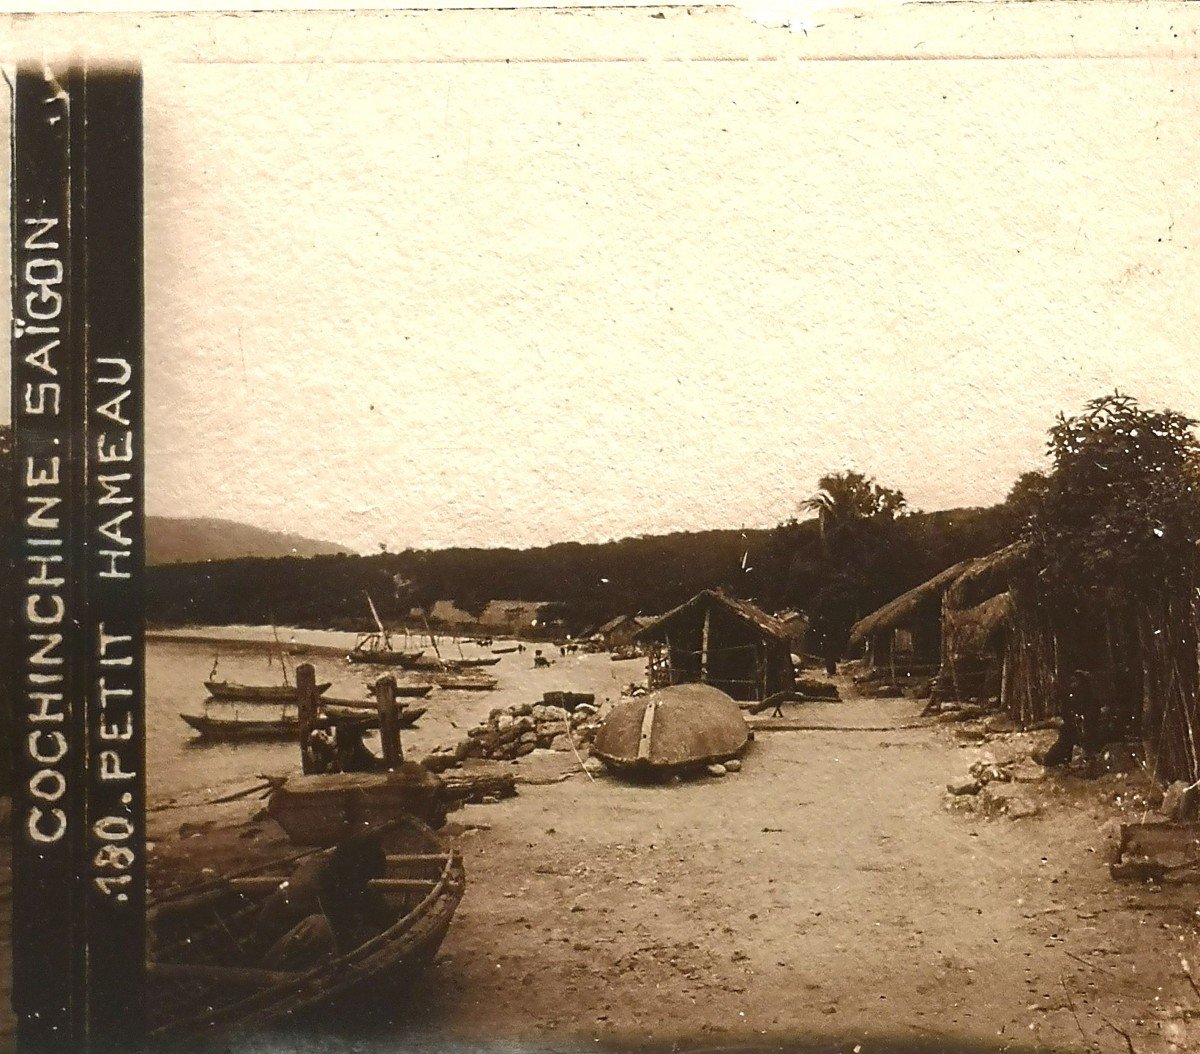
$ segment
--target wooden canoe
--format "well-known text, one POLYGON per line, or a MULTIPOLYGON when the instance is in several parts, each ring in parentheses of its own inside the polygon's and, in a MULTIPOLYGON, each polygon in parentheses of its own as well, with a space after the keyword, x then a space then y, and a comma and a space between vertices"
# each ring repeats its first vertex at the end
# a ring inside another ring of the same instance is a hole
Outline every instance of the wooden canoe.
MULTIPOLYGON (((223 681, 205 681, 204 685, 213 699, 227 701, 276 703, 297 701, 297 690, 295 686, 282 685, 255 686, 223 681)), ((322 694, 331 687, 331 682, 316 684, 317 695, 322 694)))
POLYGON ((335 1031, 339 1022, 379 1015, 402 1015, 415 977, 435 958, 463 894, 465 879, 461 854, 446 847, 431 829, 414 817, 401 817, 383 832, 376 843, 293 857, 228 877, 154 905, 149 916, 153 947, 148 965, 147 1018, 149 1038, 154 1049, 178 1049, 193 1043, 255 1036, 292 1025, 335 1031), (273 936, 281 917, 287 922, 307 909, 304 890, 318 914, 307 917, 298 929, 317 921, 333 936, 325 953, 296 956, 305 966, 281 969, 276 945, 264 954, 264 941, 273 936), (345 863, 352 853, 371 866, 347 872, 345 863), (358 914, 345 910, 347 904, 364 906, 358 914))
MULTIPOLYGON (((224 742, 253 741, 294 741, 299 733, 298 716, 286 715, 273 719, 216 718, 207 715, 179 714, 181 718, 198 733, 202 739, 224 742)), ((378 728, 378 716, 367 709, 327 705, 322 707, 322 713, 336 720, 352 720, 366 728, 378 728)), ((399 728, 412 728, 427 711, 426 707, 405 708, 399 712, 399 728)))
POLYGON ((386 666, 398 666, 402 668, 414 668, 424 655, 424 651, 402 651, 383 649, 356 648, 346 655, 347 661, 354 664, 360 664, 386 666))
MULTIPOLYGON (((499 681, 494 677, 471 671, 462 672, 424 672, 421 676, 439 690, 487 691, 495 690, 499 681)), ((374 695, 375 682, 366 682, 365 686, 369 694, 374 695)), ((402 686, 397 685, 397 696, 401 695, 402 686)), ((365 705, 374 706, 373 702, 369 702, 365 705)))
POLYGON ((441 659, 435 657, 425 656, 411 668, 425 672, 456 672, 497 665, 501 661, 500 656, 475 658, 441 659))

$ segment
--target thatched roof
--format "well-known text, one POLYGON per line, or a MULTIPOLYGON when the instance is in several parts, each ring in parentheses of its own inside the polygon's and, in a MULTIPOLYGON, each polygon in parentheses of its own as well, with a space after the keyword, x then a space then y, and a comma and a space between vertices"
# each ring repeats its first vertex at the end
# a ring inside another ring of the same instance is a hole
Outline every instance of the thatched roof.
POLYGON ((981 603, 970 608, 946 609, 943 624, 947 648, 952 657, 959 658, 965 653, 978 652, 986 648, 996 639, 996 635, 1007 625, 1014 608, 1012 595, 1006 591, 994 595, 981 603))
POLYGON ((1028 543, 1022 541, 1011 544, 973 561, 949 588, 946 595, 948 605, 956 609, 971 608, 990 598, 1007 591, 1013 574, 1027 562, 1031 551, 1028 543))
POLYGON ((662 629, 674 621, 677 617, 693 608, 711 603, 722 607, 761 634, 790 646, 791 637, 783 624, 750 602, 731 597, 719 590, 704 590, 686 602, 658 617, 634 635, 636 640, 654 639, 662 629))
POLYGON ((889 602, 859 621, 852 627, 848 646, 855 648, 861 645, 872 635, 905 626, 923 605, 941 597, 944 592, 974 561, 967 560, 951 566, 930 579, 889 602))

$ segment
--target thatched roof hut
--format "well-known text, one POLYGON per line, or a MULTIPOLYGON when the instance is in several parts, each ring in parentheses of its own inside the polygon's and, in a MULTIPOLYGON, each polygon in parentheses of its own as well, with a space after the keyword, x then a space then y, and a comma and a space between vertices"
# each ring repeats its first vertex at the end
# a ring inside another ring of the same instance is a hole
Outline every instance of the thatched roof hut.
POLYGON ((791 656, 791 640, 785 625, 752 604, 716 590, 705 590, 680 606, 664 614, 635 634, 635 641, 650 648, 648 672, 650 688, 697 682, 713 685, 738 700, 760 701, 776 693, 793 690, 795 674, 791 656))
POLYGON ((972 561, 964 561, 950 567, 891 601, 857 622, 851 629, 848 646, 852 651, 865 647, 867 660, 870 666, 899 665, 907 672, 915 667, 928 666, 931 672, 938 665, 941 647, 941 609, 943 596, 952 583, 969 567, 972 561))
POLYGON ((636 633, 654 620, 647 617, 629 614, 624 614, 616 617, 601 625, 595 632, 600 638, 607 649, 612 650, 627 648, 633 645, 636 633))

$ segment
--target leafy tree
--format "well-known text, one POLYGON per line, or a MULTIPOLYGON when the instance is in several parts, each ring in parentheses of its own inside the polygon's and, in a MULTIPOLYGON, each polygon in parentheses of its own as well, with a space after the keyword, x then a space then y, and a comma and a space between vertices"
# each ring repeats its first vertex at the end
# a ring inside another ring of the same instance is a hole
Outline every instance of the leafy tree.
POLYGON ((1190 581, 1200 529, 1200 444, 1194 431, 1197 422, 1172 410, 1152 411, 1142 409, 1133 398, 1117 393, 1090 401, 1081 414, 1071 417, 1060 416, 1050 433, 1049 448, 1053 469, 1043 483, 1027 482, 1020 497, 1025 502, 1032 496, 1028 534, 1037 548, 1045 585, 1060 597, 1080 603, 1153 598, 1190 581))
POLYGON ((1046 474, 1038 471, 1025 472, 1015 481, 1007 496, 1003 507, 1017 531, 1028 527, 1034 519, 1042 513, 1049 486, 1049 480, 1046 474))

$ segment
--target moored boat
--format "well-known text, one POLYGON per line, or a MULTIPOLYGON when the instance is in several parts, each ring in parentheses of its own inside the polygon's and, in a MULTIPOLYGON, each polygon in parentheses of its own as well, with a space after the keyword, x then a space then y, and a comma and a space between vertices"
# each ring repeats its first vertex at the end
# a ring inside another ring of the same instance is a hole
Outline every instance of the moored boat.
POLYGON ((425 656, 413 664, 412 669, 417 670, 423 673, 440 671, 454 673, 478 668, 494 666, 500 662, 500 656, 490 657, 472 658, 444 659, 430 656, 425 656))
MULTIPOLYGON (((260 741, 288 741, 297 739, 299 731, 299 721, 296 715, 286 715, 273 719, 253 719, 214 717, 207 715, 180 714, 181 718, 199 734, 201 739, 217 742, 260 741)), ((326 706, 322 710, 327 717, 340 721, 352 720, 363 729, 378 727, 378 716, 358 707, 326 706)), ((427 711, 426 707, 405 708, 399 711, 399 725, 401 729, 411 728, 427 711)))
MULTIPOLYGON (((493 691, 499 683, 497 678, 469 671, 459 672, 448 671, 444 672, 424 671, 421 676, 431 681, 439 690, 493 691)), ((367 683, 368 692, 373 690, 373 683, 367 683)))
POLYGON ((371 647, 365 643, 358 645, 346 655, 347 661, 353 664, 392 666, 408 669, 417 667, 423 656, 424 651, 411 651, 391 650, 380 647, 371 647))
POLYGON ((413 816, 402 816, 376 835, 369 833, 333 849, 269 863, 154 905, 150 914, 153 949, 148 966, 147 1019, 151 1046, 176 1048, 191 1042, 262 1033, 267 1028, 311 1022, 324 1026, 339 1019, 329 1011, 398 1008, 416 976, 436 955, 464 892, 465 876, 460 853, 447 848, 431 829, 413 816))
MULTIPOLYGON (((291 684, 273 685, 246 685, 235 682, 210 680, 203 682, 212 699, 223 701, 279 703, 284 702, 295 702, 297 698, 297 688, 291 684)), ((331 687, 331 682, 316 684, 317 695, 322 694, 331 687)))
POLYGON ((376 627, 375 631, 359 635, 353 648, 346 656, 349 663, 412 668, 417 664, 424 654, 423 650, 414 651, 397 649, 393 647, 391 635, 384 625, 369 594, 366 594, 367 603, 376 627))
POLYGON ((474 675, 467 673, 458 674, 454 673, 433 676, 434 683, 442 690, 475 691, 492 691, 498 686, 498 680, 493 677, 474 675))

